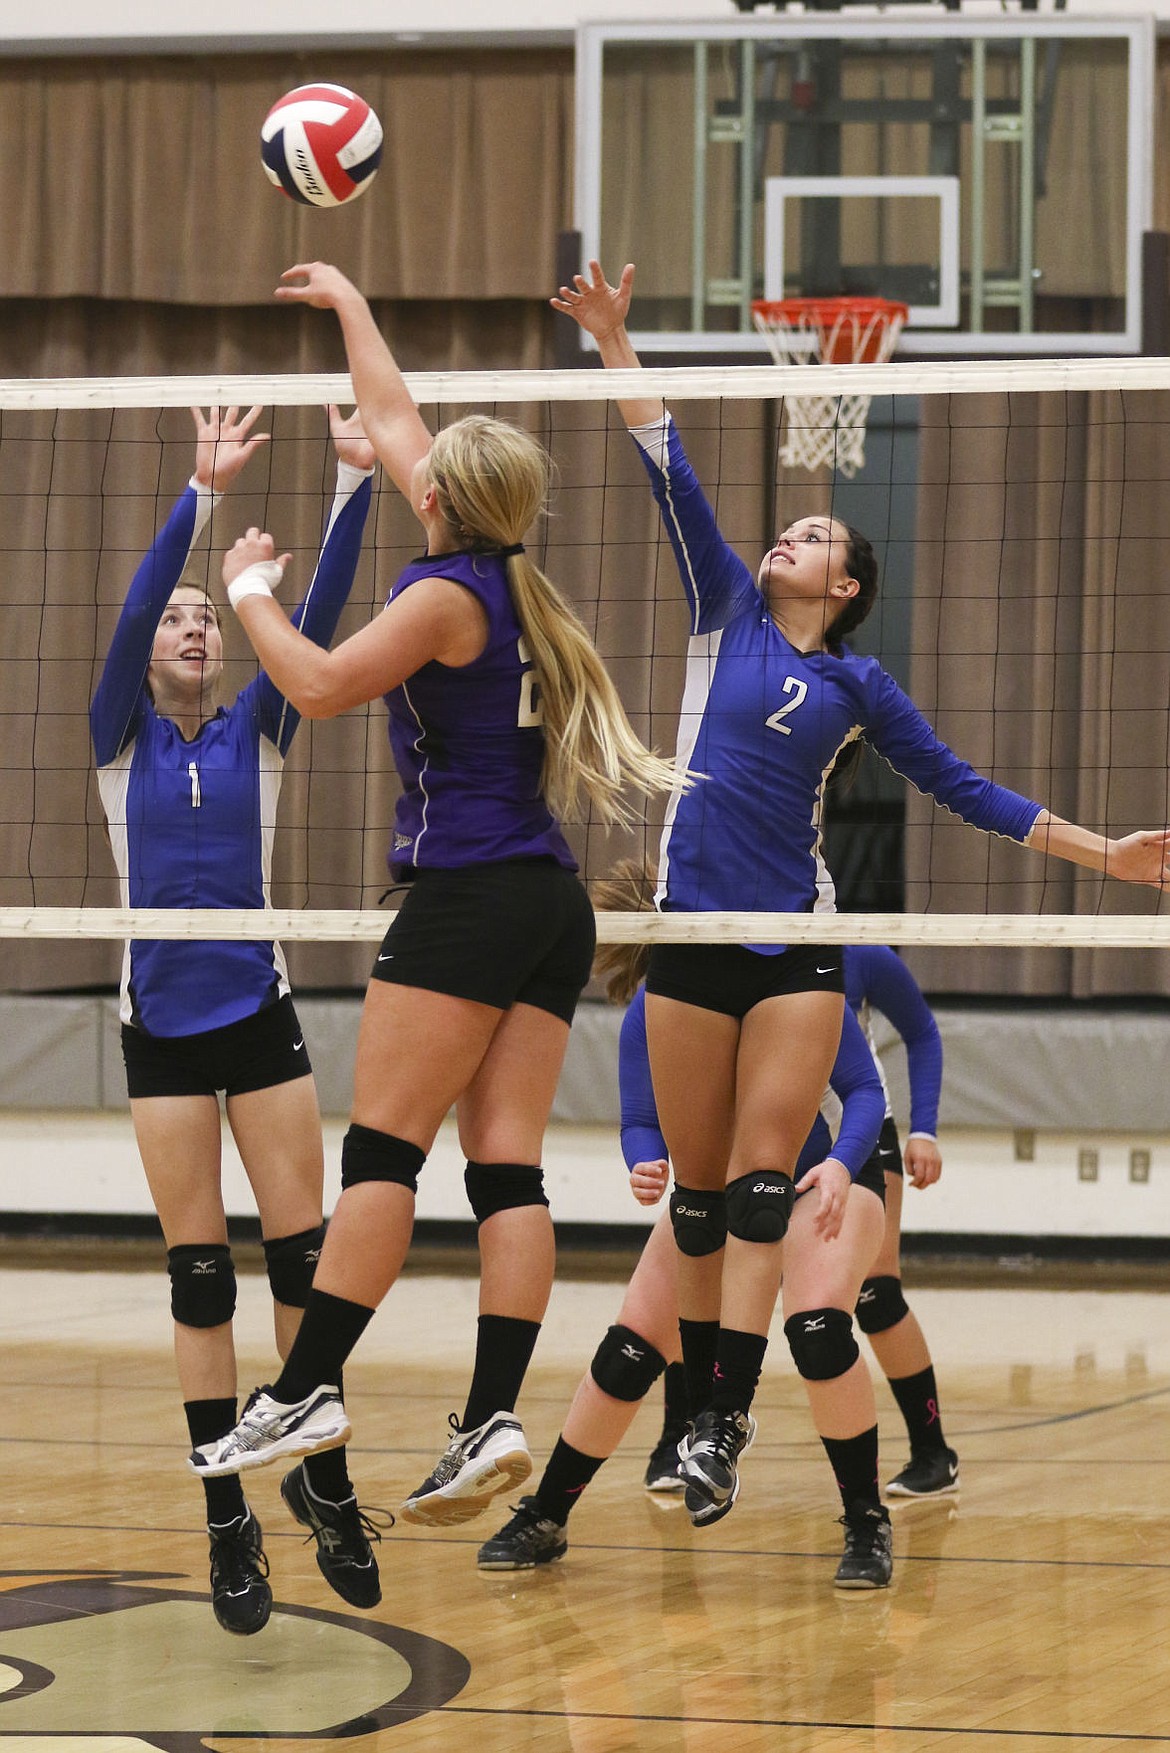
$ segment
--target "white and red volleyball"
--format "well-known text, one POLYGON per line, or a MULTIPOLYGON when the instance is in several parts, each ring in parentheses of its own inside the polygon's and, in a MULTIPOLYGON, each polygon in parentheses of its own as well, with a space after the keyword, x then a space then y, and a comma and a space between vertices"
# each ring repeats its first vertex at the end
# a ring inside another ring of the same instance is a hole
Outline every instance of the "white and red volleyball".
POLYGON ((383 136, 378 116, 362 98, 345 87, 325 82, 295 87, 271 107, 261 129, 261 156, 267 177, 295 201, 318 207, 336 207, 351 201, 369 187, 381 160, 383 136))

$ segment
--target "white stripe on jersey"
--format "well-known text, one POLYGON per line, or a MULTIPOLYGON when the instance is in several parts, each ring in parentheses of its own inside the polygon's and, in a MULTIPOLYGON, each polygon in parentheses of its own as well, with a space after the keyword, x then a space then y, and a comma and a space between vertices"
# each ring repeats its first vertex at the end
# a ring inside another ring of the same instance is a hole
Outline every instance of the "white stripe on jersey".
MULTIPOLYGON (((117 872, 121 905, 126 908, 130 907, 129 862, 128 835, 127 830, 129 777, 136 741, 131 741, 112 762, 97 771, 99 793, 106 819, 112 854, 117 872)), ((119 1019, 127 1024, 133 1019, 129 992, 131 972, 131 939, 124 942, 120 984, 119 1019)))
MULTIPOLYGON (((261 867, 263 900, 265 907, 271 907, 271 874, 278 803, 283 776, 284 762, 277 747, 262 735, 258 740, 260 840, 261 867)), ((279 996, 283 997, 291 992, 285 956, 281 944, 274 940, 271 946, 274 968, 278 981, 279 996)))
MULTIPOLYGON (((693 636, 688 642, 683 696, 680 711, 676 747, 676 770, 680 775, 691 769, 695 746, 704 720, 719 653, 723 629, 711 633, 693 636)), ((669 842, 678 807, 684 792, 681 780, 677 780, 672 788, 660 841, 658 885, 655 894, 655 906, 659 909, 668 892, 669 842)), ((702 786, 704 779, 696 776, 695 783, 702 786)))
POLYGON ((822 773, 815 795, 813 815, 811 821, 816 833, 812 850, 816 869, 816 897, 812 911, 836 913, 835 885, 823 855, 823 806, 824 792, 833 768, 843 749, 860 736, 860 726, 854 726, 841 743, 822 773))
POLYGON ((893 1118, 893 1112, 888 1083, 882 1062, 878 1053, 873 1030, 873 1012, 868 998, 864 998, 856 1013, 870 1050, 885 1097, 885 1118, 893 1118))
MULTIPOLYGON (((426 784, 426 776, 429 760, 429 756, 422 760, 417 779, 417 783, 423 799, 421 818, 422 825, 414 841, 411 857, 411 863, 418 864, 418 850, 428 829, 428 812, 431 799, 426 784)), ((416 752, 420 750, 426 731, 418 712, 410 696, 408 680, 402 683, 402 693, 408 707, 419 729, 419 734, 413 745, 416 752)))
POLYGON ((658 462, 663 478, 666 503, 662 513, 678 536, 678 550, 686 566, 686 575, 684 581, 691 603, 691 635, 697 635, 702 610, 698 586, 685 537, 685 533, 679 519, 674 501, 668 451, 669 423, 664 419, 660 451, 644 446, 658 462))

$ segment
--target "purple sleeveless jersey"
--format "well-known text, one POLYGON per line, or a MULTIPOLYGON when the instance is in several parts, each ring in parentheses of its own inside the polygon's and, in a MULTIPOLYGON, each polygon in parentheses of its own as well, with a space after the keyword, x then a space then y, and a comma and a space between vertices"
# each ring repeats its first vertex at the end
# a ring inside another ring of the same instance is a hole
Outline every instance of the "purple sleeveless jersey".
POLYGON ((391 601, 420 579, 439 576, 463 584, 483 606, 490 630, 484 652, 470 664, 455 668, 431 661, 385 697, 391 750, 403 785, 388 862, 395 877, 414 869, 451 868, 528 857, 550 857, 571 871, 578 867, 539 787, 544 745, 537 680, 511 599, 504 558, 498 553, 457 553, 417 558, 405 567, 391 591, 391 601))

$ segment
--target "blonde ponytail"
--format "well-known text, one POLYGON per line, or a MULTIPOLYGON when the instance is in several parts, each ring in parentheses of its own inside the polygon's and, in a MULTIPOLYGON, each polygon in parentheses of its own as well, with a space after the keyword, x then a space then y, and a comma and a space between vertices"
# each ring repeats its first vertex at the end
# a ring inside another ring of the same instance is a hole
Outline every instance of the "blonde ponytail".
MULTIPOLYGON (((552 812, 563 820, 583 815, 583 794, 607 825, 630 825, 640 818, 622 795, 627 785, 644 796, 673 790, 681 778, 675 766, 647 749, 633 731, 615 687, 583 623, 563 595, 524 552, 510 552, 506 561, 512 600, 539 686, 545 746, 541 788, 552 812)), ((537 441, 519 429, 485 416, 470 416, 439 432, 428 463, 440 510, 460 542, 486 548, 517 549, 524 534, 547 505, 550 459, 537 441)))
MULTIPOLYGON (((653 911, 657 877, 653 865, 646 861, 626 857, 619 861, 608 874, 591 884, 591 898, 595 907, 603 911, 628 912, 653 911)), ((645 978, 649 961, 650 947, 649 943, 615 943, 599 945, 595 954, 594 975, 605 981, 607 997, 614 1003, 628 1004, 645 978)))

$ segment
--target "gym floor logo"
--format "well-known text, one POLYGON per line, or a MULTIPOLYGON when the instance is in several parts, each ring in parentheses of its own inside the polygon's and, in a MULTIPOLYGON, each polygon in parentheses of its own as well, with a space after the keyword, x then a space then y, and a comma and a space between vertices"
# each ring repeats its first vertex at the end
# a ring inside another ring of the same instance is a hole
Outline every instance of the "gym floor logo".
POLYGON ((460 1652, 427 1636, 365 1618, 278 1603, 265 1630, 253 1638, 231 1637, 216 1626, 205 1597, 166 1587, 170 1573, 78 1569, 0 1572, 0 1753, 7 1743, 51 1747, 54 1753, 137 1753, 138 1748, 173 1753, 205 1753, 209 1746, 249 1739, 328 1742, 392 1729, 447 1704, 466 1685, 471 1666, 460 1652))

